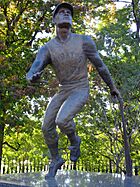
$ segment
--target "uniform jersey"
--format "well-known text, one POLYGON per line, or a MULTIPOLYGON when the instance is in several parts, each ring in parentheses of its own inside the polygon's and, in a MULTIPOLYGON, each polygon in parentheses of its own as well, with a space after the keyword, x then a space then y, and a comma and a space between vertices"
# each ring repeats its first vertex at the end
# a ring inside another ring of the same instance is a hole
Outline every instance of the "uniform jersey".
POLYGON ((88 58, 90 61, 95 67, 104 81, 110 88, 113 86, 113 82, 107 67, 106 66, 103 62, 98 53, 94 41, 88 36, 71 33, 69 39, 68 37, 67 41, 61 42, 58 37, 56 37, 52 39, 48 42, 40 49, 32 66, 30 70, 27 74, 27 79, 31 79, 35 74, 43 70, 44 68, 47 64, 51 64, 55 71, 57 77, 59 81, 61 87, 65 88, 69 87, 88 86, 87 60, 88 58))
POLYGON ((52 65, 56 73, 58 79, 61 85, 62 86, 67 87, 71 85, 77 85, 82 83, 82 85, 88 85, 87 74, 87 66, 86 61, 87 63, 87 57, 83 49, 83 35, 71 34, 70 38, 65 42, 60 42, 60 40, 56 38, 53 39, 49 41, 46 45, 49 51, 52 63, 52 65))

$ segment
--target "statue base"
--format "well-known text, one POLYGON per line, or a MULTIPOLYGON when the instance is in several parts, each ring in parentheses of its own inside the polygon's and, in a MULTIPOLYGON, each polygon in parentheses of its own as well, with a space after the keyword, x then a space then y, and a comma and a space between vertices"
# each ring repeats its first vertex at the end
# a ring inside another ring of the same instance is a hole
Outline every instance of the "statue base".
POLYGON ((72 187, 70 186, 79 187, 140 187, 140 176, 127 177, 123 175, 118 174, 102 173, 85 172, 70 170, 72 171, 59 170, 56 175, 55 178, 51 178, 46 180, 45 179, 46 172, 30 173, 8 174, 0 175, 0 187, 72 187))

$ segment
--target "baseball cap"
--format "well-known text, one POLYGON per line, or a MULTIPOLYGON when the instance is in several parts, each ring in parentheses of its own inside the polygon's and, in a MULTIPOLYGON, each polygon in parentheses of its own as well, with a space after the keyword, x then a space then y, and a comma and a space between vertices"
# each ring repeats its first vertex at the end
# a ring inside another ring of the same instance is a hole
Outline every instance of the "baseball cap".
POLYGON ((70 10, 71 12, 72 18, 73 16, 73 6, 69 3, 68 3, 64 2, 66 3, 61 3, 57 5, 53 13, 53 19, 58 12, 60 8, 66 8, 70 10))

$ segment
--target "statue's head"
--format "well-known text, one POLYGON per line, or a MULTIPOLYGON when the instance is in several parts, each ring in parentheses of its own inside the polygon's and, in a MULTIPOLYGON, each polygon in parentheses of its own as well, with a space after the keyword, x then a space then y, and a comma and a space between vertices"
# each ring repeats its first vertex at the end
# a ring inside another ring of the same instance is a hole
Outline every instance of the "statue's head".
POLYGON ((72 26, 73 9, 73 6, 71 4, 67 3, 61 3, 57 5, 53 13, 53 22, 58 26, 62 26, 60 25, 66 24, 70 26, 72 26))

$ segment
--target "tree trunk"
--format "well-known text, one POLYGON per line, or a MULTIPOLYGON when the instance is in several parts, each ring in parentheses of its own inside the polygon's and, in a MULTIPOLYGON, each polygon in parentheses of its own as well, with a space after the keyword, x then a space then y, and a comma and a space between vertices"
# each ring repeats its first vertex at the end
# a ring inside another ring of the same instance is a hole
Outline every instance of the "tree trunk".
POLYGON ((6 125, 2 124, 0 126, 0 173, 1 175, 1 171, 2 157, 2 150, 4 137, 4 130, 5 126, 6 125))

